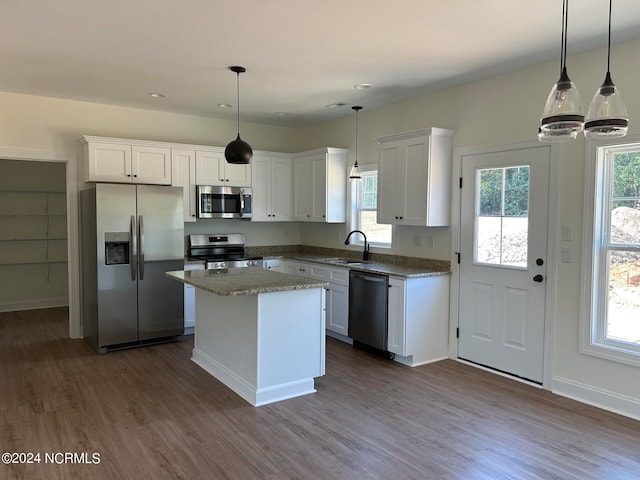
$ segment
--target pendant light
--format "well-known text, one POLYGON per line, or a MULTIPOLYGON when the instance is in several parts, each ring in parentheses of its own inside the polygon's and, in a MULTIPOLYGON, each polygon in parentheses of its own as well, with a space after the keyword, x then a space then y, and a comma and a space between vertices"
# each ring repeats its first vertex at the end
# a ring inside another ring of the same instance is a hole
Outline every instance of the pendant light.
POLYGON ((584 118, 581 99, 576 87, 568 77, 566 65, 568 14, 568 0, 563 0, 562 17, 562 28, 560 77, 558 81, 553 87, 548 97, 542 114, 538 136, 540 141, 549 142, 564 141, 574 139, 584 126, 584 118))
POLYGON ((610 73, 611 28, 612 0, 610 0, 609 9, 608 38, 607 63, 607 71, 604 82, 597 90, 590 105, 587 116, 584 129, 585 138, 611 138, 622 137, 627 134, 628 126, 628 116, 626 107, 617 88, 612 81, 610 73))
POLYGON ((356 113, 355 139, 355 160, 354 164, 351 169, 349 177, 350 181, 360 180, 362 179, 358 162, 358 154, 357 156, 358 148, 358 112, 364 107, 360 106, 353 106, 352 108, 356 113))
POLYGON ((251 146, 240 138, 239 129, 240 124, 239 87, 239 74, 246 72, 246 68, 239 66, 232 66, 228 68, 237 74, 237 120, 238 131, 237 138, 228 144, 225 150, 225 157, 227 162, 233 164, 248 164, 253 156, 253 152, 251 146))

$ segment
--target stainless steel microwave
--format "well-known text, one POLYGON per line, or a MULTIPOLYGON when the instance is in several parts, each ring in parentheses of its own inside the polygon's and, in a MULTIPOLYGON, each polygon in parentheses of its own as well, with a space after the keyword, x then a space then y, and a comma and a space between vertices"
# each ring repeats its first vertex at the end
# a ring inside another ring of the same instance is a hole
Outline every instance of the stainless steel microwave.
POLYGON ((209 186, 197 185, 197 210, 198 218, 231 218, 250 219, 252 216, 252 188, 239 187, 209 186))

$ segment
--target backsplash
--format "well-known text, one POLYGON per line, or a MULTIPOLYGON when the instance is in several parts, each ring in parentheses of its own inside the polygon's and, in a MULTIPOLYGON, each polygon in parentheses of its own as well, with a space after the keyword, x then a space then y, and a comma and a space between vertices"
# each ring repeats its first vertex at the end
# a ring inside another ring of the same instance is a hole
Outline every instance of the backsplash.
MULTIPOLYGON (((276 246, 254 246, 245 248, 245 252, 249 255, 257 255, 266 257, 273 256, 283 256, 296 253, 317 255, 325 257, 341 257, 357 259, 361 259, 362 253, 358 251, 302 245, 280 245, 276 246)), ((450 262, 448 261, 377 253, 371 253, 368 261, 394 264, 411 267, 427 268, 436 271, 450 271, 450 262)))

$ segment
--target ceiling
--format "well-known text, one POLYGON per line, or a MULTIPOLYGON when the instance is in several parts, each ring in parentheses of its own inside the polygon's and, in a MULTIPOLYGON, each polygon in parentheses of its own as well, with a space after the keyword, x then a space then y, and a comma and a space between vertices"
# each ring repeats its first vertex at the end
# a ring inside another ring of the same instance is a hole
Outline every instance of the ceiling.
MULTIPOLYGON (((559 60, 562 0, 319 0, 3 0, 0 21, 0 91, 39 95, 232 119, 236 116, 236 77, 226 67, 240 64, 248 69, 240 78, 241 120, 290 126, 320 122, 352 114, 350 106, 359 104, 368 109, 546 61, 559 60), (359 91, 353 86, 367 82, 373 87, 359 91), (325 106, 344 101, 344 108, 330 109, 325 106), (165 94, 165 98, 150 98, 151 91, 165 94), (219 108, 220 103, 231 104, 231 108, 219 108)), ((608 0, 573 0, 570 4, 568 55, 606 45, 608 0)), ((640 0, 615 0, 613 7, 613 42, 640 36, 640 0)))

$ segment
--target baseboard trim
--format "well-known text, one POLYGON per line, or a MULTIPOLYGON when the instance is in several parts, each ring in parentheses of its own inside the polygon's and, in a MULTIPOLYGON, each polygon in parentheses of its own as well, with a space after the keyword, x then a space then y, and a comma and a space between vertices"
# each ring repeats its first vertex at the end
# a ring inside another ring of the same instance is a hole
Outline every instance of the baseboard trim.
POLYGON ((54 298, 49 298, 34 300, 29 300, 17 302, 0 303, 0 312, 5 312, 40 309, 59 307, 64 307, 69 305, 68 297, 56 297, 54 298))
POLYGON ((560 377, 554 377, 552 383, 552 392, 559 395, 575 400, 618 414, 638 420, 640 420, 640 400, 613 392, 584 384, 560 377))

